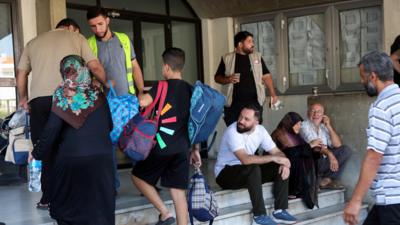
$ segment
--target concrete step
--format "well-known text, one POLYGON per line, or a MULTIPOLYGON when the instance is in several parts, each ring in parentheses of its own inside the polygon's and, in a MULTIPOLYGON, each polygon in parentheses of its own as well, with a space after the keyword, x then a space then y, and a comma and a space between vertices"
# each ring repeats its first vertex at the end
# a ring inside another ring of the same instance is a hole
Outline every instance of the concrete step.
MULTIPOLYGON (((148 224, 156 223, 158 219, 158 213, 151 204, 146 204, 142 205, 139 205, 135 207, 129 207, 117 210, 116 213, 116 225, 125 225, 148 224)), ((251 204, 246 190, 238 190, 234 191, 228 190, 230 191, 220 191, 215 193, 219 203, 222 215, 228 214, 230 218, 230 213, 238 214, 250 214, 251 204), (228 209, 229 213, 223 213, 228 209)), ((331 191, 326 191, 319 193, 319 204, 320 208, 330 207, 331 206, 344 203, 344 190, 333 190, 331 191)), ((289 212, 293 214, 297 214, 310 211, 304 204, 301 199, 289 200, 289 212)), ((267 184, 263 186, 265 200, 266 207, 269 214, 273 209, 273 199, 271 193, 271 184, 267 184)), ((174 212, 172 201, 170 200, 165 202, 169 209, 174 212)))
MULTIPOLYGON (((136 199, 133 201, 128 201, 121 203, 117 204, 116 216, 117 224, 144 224, 156 222, 158 219, 158 213, 150 203, 146 199, 142 198, 140 199, 136 199)), ((228 207, 234 205, 238 205, 248 203, 250 202, 249 196, 247 190, 243 189, 238 190, 221 190, 214 193, 220 208, 228 207)), ((166 206, 171 210, 169 211, 174 212, 173 203, 168 194, 164 191, 161 191, 161 196, 165 201, 166 206)), ((272 183, 267 183, 263 185, 263 193, 265 198, 272 198, 272 183)))
MULTIPOLYGON (((240 189, 238 190, 223 190, 215 192, 215 196, 219 205, 220 208, 223 208, 228 207, 234 205, 238 205, 248 203, 250 202, 250 198, 247 190, 245 189, 240 189)), ((265 199, 272 198, 273 198, 272 191, 272 183, 266 183, 262 185, 263 191, 263 195, 265 199)))
MULTIPOLYGON (((41 210, 37 210, 34 206, 42 194, 28 192, 26 184, 23 185, 9 186, 0 186, 0 199, 5 202, 10 203, 1 207, 0 220, 8 225, 54 225, 53 221, 49 216, 47 211, 41 210)), ((116 201, 117 208, 116 213, 116 225, 134 225, 138 224, 142 225, 155 223, 158 219, 158 213, 154 208, 145 198, 140 196, 140 194, 132 185, 130 177, 130 170, 121 170, 119 173, 121 182, 121 186, 116 201)), ((243 224, 248 224, 252 216, 250 212, 251 206, 247 190, 230 190, 222 191, 215 182, 213 175, 213 161, 209 161, 202 169, 204 174, 208 174, 207 179, 212 189, 216 191, 216 194, 222 214, 216 219, 222 222, 226 220, 228 224, 239 224, 238 221, 244 221, 243 224), (230 217, 234 218, 233 221, 230 217)), ((326 191, 319 193, 319 198, 320 210, 331 207, 337 204, 343 204, 344 200, 344 190, 338 190, 334 191, 326 191)), ((289 200, 289 211, 297 216, 313 214, 310 210, 305 207, 300 199, 289 200)), ((268 213, 272 211, 273 204, 272 193, 272 183, 268 183, 263 186, 265 201, 268 213)), ((164 188, 160 193, 161 197, 173 213, 173 205, 168 191, 164 188)), ((326 215, 321 213, 324 217, 326 215)))
MULTIPOLYGON (((344 203, 330 206, 325 208, 315 209, 310 212, 306 212, 295 215, 298 221, 295 225, 305 225, 309 224, 316 225, 345 225, 343 218, 343 209, 345 205, 344 203)), ((244 204, 226 208, 222 210, 221 215, 214 220, 214 225, 221 225, 244 224, 242 225, 252 224, 252 215, 248 209, 251 206, 248 204, 244 204)), ((367 205, 363 205, 360 215, 360 225, 366 217, 367 213, 367 205)), ((207 225, 207 222, 201 223, 196 222, 196 225, 207 225)))
MULTIPOLYGON (((116 212, 116 225, 135 225, 154 224, 158 219, 158 213, 151 204, 149 204, 144 198, 140 198, 134 201, 119 202, 116 212)), ((225 207, 221 207, 221 211, 220 215, 216 220, 216 224, 238 224, 239 220, 243 224, 249 224, 252 218, 250 201, 242 204, 231 204, 225 207)), ((316 211, 322 211, 322 209, 327 209, 337 205, 342 205, 344 201, 344 190, 332 190, 319 193, 319 201, 320 209, 316 211)), ((301 199, 289 200, 289 212, 298 217, 303 221, 316 218, 314 215, 316 209, 312 210, 305 207, 301 199)), ((29 220, 16 222, 9 225, 23 225, 30 224, 53 225, 52 220, 48 217, 44 217, 34 222, 29 220)), ((226 197, 230 195, 234 196, 236 192, 239 197, 243 190, 238 190, 236 191, 220 191, 216 193, 217 196, 223 198, 229 202, 233 198, 237 201, 235 196, 230 199, 226 197)), ((273 211, 273 198, 269 198, 265 200, 268 215, 273 211)), ((166 203, 172 213, 174 211, 172 201, 167 199, 166 203)), ((268 184, 264 186, 264 191, 270 191, 268 184)), ((164 192, 163 198, 165 199, 166 197, 164 192)), ((223 203, 226 205, 230 204, 223 203)))
MULTIPOLYGON (((345 225, 344 221, 343 220, 343 210, 345 206, 345 204, 340 204, 332 206, 325 208, 321 208, 321 209, 310 212, 304 213, 297 215, 297 218, 301 221, 296 224, 297 225, 304 225, 308 224, 317 225, 345 225)), ((359 224, 361 225, 365 219, 368 213, 368 205, 364 204, 361 209, 360 213, 359 224)))

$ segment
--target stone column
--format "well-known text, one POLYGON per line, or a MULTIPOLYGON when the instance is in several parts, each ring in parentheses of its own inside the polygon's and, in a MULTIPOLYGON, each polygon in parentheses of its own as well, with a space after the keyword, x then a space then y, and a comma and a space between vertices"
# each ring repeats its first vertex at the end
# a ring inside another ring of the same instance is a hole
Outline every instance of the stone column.
POLYGON ((55 28, 55 27, 60 20, 66 17, 66 0, 36 0, 36 17, 37 25, 36 23, 38 35, 39 34, 48 31, 55 28))
POLYGON ((390 52, 390 47, 394 40, 399 34, 400 36, 400 26, 398 25, 398 21, 400 21, 400 1, 396 0, 383 0, 382 5, 383 3, 383 50, 389 54, 390 52))

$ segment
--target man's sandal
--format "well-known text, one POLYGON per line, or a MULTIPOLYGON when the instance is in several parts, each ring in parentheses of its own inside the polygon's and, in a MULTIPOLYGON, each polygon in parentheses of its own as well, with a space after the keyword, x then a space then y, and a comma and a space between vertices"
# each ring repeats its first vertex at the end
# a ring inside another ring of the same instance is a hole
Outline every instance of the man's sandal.
POLYGON ((39 209, 44 210, 48 210, 49 206, 49 204, 44 204, 39 202, 36 204, 36 208, 39 209))
POLYGON ((326 189, 337 190, 343 189, 346 187, 337 181, 333 181, 331 182, 326 185, 322 186, 320 184, 320 188, 322 189, 326 189))

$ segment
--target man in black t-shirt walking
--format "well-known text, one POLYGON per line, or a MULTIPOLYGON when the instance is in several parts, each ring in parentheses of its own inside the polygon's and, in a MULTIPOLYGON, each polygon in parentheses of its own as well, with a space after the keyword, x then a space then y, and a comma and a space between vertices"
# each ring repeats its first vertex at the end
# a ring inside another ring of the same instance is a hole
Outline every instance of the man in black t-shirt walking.
POLYGON ((400 45, 400 35, 398 35, 395 39, 391 46, 390 51, 390 56, 392 60, 394 72, 393 79, 396 84, 400 85, 400 45))
MULTIPOLYGON (((262 107, 266 98, 265 93, 265 86, 266 86, 271 97, 271 101, 270 104, 274 104, 279 100, 275 92, 272 77, 262 58, 261 53, 254 51, 253 35, 249 32, 245 31, 241 31, 236 34, 234 38, 235 51, 230 53, 225 54, 222 58, 214 78, 216 82, 223 85, 223 92, 227 98, 227 102, 225 106, 224 115, 225 113, 224 120, 227 126, 236 121, 242 108, 246 105, 253 104, 257 106, 262 114, 262 107)), ((260 123, 262 123, 262 118, 260 118, 260 123)))

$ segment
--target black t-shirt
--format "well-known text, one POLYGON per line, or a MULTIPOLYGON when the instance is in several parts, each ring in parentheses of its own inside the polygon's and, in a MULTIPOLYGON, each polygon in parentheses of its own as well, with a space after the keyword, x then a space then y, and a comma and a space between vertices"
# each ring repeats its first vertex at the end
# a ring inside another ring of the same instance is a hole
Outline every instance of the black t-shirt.
MULTIPOLYGON (((169 155, 182 152, 189 151, 190 143, 188 133, 188 125, 190 105, 190 101, 192 93, 192 86, 184 80, 173 79, 167 80, 168 86, 168 90, 164 106, 164 108, 168 108, 167 103, 171 106, 169 110, 164 113, 160 118, 159 123, 159 128, 158 133, 160 137, 165 144, 165 148, 161 148, 162 144, 156 139, 157 142, 154 149, 153 148, 154 153, 161 155, 169 155)), ((158 82, 148 91, 154 100, 157 94, 158 82)), ((158 103, 155 107, 158 109, 158 103)))
MULTIPOLYGON (((392 54, 396 52, 396 51, 400 49, 400 43, 395 41, 391 46, 390 54, 392 54)), ((395 83, 399 85, 400 87, 400 73, 398 73, 394 68, 393 78, 395 83)), ((397 41, 397 38, 396 39, 397 41)))
MULTIPOLYGON (((235 68, 234 73, 240 73, 240 82, 235 84, 234 85, 232 101, 232 106, 240 102, 241 103, 245 102, 246 103, 254 102, 254 103, 258 102, 257 99, 257 94, 254 77, 250 61, 250 57, 247 55, 236 54, 235 59, 235 68)), ((219 66, 215 75, 225 75, 225 64, 222 58, 219 66)), ((263 75, 269 73, 269 71, 265 64, 263 59, 261 58, 262 69, 263 75)))

